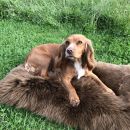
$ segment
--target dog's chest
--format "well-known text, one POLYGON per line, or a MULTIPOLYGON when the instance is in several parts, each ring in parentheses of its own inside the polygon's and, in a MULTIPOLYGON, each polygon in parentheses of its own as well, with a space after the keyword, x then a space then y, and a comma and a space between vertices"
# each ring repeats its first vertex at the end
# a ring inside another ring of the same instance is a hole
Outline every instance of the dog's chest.
POLYGON ((76 61, 74 64, 74 66, 76 70, 77 76, 78 76, 77 79, 79 79, 83 76, 85 75, 85 69, 83 68, 82 67, 80 62, 76 61))

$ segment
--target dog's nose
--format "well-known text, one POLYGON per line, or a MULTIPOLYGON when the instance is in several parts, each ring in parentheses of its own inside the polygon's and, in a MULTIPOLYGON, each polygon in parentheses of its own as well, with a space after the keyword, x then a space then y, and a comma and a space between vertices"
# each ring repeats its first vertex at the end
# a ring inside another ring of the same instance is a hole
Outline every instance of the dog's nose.
POLYGON ((72 54, 72 50, 71 49, 67 49, 67 53, 71 55, 72 54))

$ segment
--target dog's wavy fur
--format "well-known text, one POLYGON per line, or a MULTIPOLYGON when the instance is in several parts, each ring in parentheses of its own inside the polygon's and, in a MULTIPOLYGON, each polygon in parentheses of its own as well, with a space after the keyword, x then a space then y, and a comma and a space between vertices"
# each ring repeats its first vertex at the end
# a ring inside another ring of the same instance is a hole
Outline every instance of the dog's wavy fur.
POLYGON ((23 65, 22 65, 13 69, 4 79, 0 81, 0 102, 5 104, 14 105, 18 108, 24 108, 29 110, 33 112, 59 122, 63 122, 63 123, 74 127, 78 127, 83 130, 130 130, 130 111, 129 107, 125 105, 123 101, 118 97, 114 95, 103 91, 99 84, 92 77, 82 78, 77 82, 74 78, 72 84, 74 85, 77 92, 81 100, 81 102, 78 107, 74 108, 70 105, 67 99, 67 93, 62 85, 59 81, 50 79, 46 80, 37 76, 33 76, 25 71, 23 65))
MULTIPOLYGON (((77 41, 78 38, 79 40, 82 39, 84 40, 85 38, 85 44, 86 44, 83 52, 81 57, 82 65, 83 69, 84 67, 90 71, 92 71, 94 69, 96 62, 94 56, 94 51, 91 40, 87 39, 85 36, 81 35, 72 35, 69 37, 73 38, 71 37, 75 37, 77 41)), ((58 58, 60 59, 58 59, 60 62, 61 64, 65 59, 65 53, 67 46, 65 43, 66 41, 70 41, 68 40, 67 40, 63 43, 65 44, 62 44, 59 48, 59 54, 58 58)))

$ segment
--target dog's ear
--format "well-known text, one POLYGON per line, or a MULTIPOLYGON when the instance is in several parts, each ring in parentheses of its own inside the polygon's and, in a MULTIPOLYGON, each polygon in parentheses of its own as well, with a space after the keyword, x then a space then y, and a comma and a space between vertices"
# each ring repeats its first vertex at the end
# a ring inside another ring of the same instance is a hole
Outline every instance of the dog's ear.
POLYGON ((58 54, 58 56, 56 60, 57 64, 57 66, 60 66, 63 61, 64 61, 65 55, 66 46, 63 42, 63 44, 61 44, 58 51, 59 51, 58 54))
POLYGON ((62 60, 65 58, 65 54, 66 46, 64 42, 63 45, 62 43, 60 47, 59 48, 59 52, 58 57, 61 61, 62 60))
POLYGON ((94 70, 93 69, 95 66, 94 51, 93 46, 92 47, 92 43, 89 39, 86 43, 86 46, 82 56, 82 67, 87 67, 89 71, 90 70, 94 70))

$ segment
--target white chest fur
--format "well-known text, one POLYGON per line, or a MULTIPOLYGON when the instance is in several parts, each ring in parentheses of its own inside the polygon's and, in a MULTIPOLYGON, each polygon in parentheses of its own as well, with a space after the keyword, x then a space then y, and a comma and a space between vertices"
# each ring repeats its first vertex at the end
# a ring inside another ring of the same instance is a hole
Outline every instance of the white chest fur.
POLYGON ((82 67, 80 62, 78 61, 77 60, 74 64, 74 66, 76 70, 78 77, 77 78, 79 79, 83 76, 85 75, 85 69, 83 68, 82 67))

